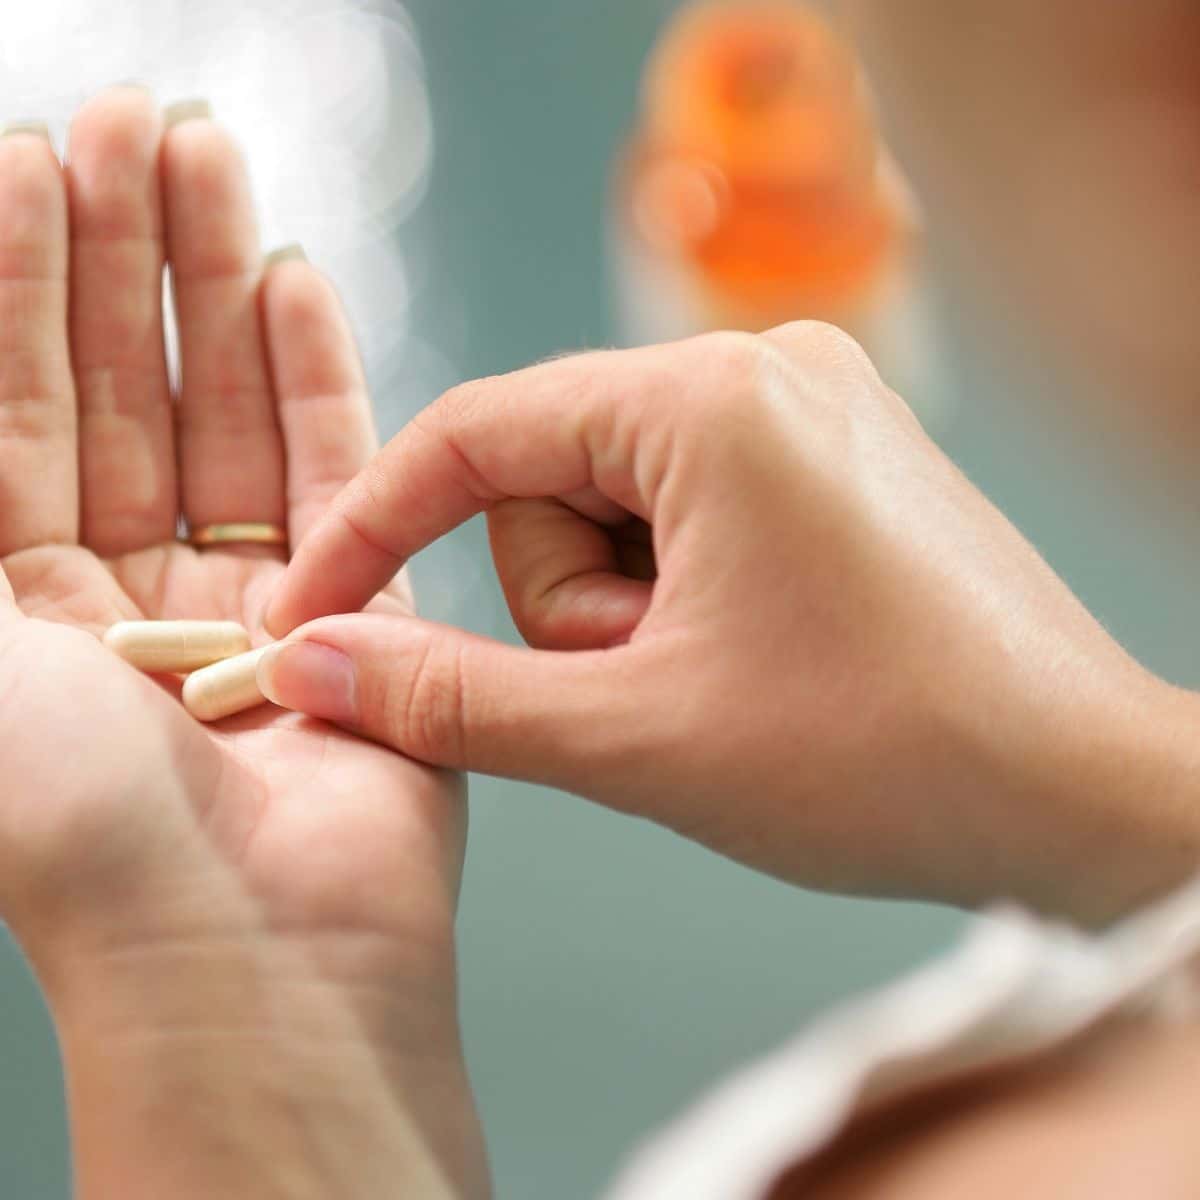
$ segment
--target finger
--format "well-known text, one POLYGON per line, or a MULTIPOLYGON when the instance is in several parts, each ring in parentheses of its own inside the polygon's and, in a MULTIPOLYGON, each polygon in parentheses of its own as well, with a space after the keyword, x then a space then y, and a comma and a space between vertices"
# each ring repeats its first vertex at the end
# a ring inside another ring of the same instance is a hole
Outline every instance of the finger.
POLYGON ((565 504, 581 515, 603 525, 616 526, 629 518, 629 512, 601 494, 592 484, 583 489, 557 497, 565 504))
POLYGON ((653 542, 653 531, 647 523, 635 518, 624 524, 612 534, 617 559, 622 573, 628 578, 654 584, 658 578, 657 556, 653 542))
POLYGON ((366 382, 355 342, 339 300, 332 286, 305 261, 298 246, 271 258, 262 288, 262 305, 269 358, 287 458, 287 503, 291 545, 297 547, 337 493, 364 467, 378 447, 366 382))
POLYGON ((629 650, 565 655, 512 647, 415 619, 361 615, 330 618, 308 626, 263 657, 258 683, 273 702, 343 726, 419 760, 441 766, 509 776, 595 794, 613 787, 623 772, 635 773, 652 753, 640 708, 655 702, 629 650))
POLYGON ((629 511, 648 517, 647 500, 638 483, 660 479, 666 440, 635 436, 633 425, 660 400, 667 401, 680 385, 680 364, 667 347, 581 356, 560 360, 508 376, 467 385, 448 393, 402 431, 341 496, 300 547, 268 612, 269 628, 279 635, 316 616, 359 609, 413 554, 470 517, 506 499, 562 496, 595 486, 605 497, 629 511), (618 406, 619 399, 632 395, 643 398, 643 404, 618 406))
POLYGON ((162 296, 164 251, 159 159, 163 128, 161 115, 151 96, 139 88, 119 87, 102 94, 80 110, 72 125, 67 177, 71 212, 71 344, 78 392, 81 502, 81 541, 102 556, 114 556, 170 540, 175 535, 178 509, 171 396, 164 352, 162 296))
POLYGON ((170 127, 164 140, 163 169, 167 242, 179 329, 182 381, 179 409, 179 450, 182 511, 192 529, 211 524, 248 521, 284 524, 286 516, 284 451, 267 361, 259 304, 262 258, 246 166, 230 137, 213 122, 189 107, 183 111, 191 117, 170 127))
POLYGON ((21 130, 0 138, 0 558, 38 544, 75 542, 78 530, 78 474, 75 399, 67 334, 68 221, 66 192, 61 167, 46 135, 21 130))
POLYGON ((607 648, 627 641, 646 613, 652 596, 651 585, 623 575, 617 546, 608 531, 555 499, 505 500, 490 511, 488 519, 492 553, 505 596, 518 630, 530 645, 547 650, 578 650, 607 648))

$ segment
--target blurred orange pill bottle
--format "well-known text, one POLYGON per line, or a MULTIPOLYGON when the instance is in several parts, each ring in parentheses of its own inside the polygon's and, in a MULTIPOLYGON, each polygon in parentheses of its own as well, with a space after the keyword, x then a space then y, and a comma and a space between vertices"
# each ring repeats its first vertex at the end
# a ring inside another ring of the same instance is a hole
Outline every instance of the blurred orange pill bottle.
POLYGON ((646 68, 639 125, 617 162, 614 245, 623 334, 630 344, 667 340, 721 327, 759 331, 796 318, 822 319, 843 327, 862 342, 893 387, 920 391, 929 338, 919 279, 919 219, 915 204, 877 133, 870 95, 854 52, 815 9, 797 0, 707 0, 684 6, 665 31, 646 68))

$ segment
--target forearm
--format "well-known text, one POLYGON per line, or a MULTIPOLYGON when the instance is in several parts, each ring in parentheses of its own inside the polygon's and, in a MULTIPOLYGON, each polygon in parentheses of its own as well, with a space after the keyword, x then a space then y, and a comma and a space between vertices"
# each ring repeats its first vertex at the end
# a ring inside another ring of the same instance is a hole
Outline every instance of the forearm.
POLYGON ((118 1196, 132 1200, 226 1195, 265 1200, 410 1196, 440 1200, 455 1195, 372 1053, 353 1014, 297 960, 281 949, 265 962, 260 948, 220 940, 145 951, 123 951, 100 964, 102 971, 67 974, 52 997, 65 1064, 78 1196, 85 1200, 118 1196))

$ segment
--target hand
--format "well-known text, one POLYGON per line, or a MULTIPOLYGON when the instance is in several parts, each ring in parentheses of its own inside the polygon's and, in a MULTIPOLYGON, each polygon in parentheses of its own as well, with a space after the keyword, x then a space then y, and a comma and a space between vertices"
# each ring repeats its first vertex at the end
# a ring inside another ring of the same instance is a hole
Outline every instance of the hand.
MULTIPOLYGON (((259 631, 263 604, 283 570, 284 555, 250 549, 198 552, 175 541, 180 513, 195 527, 236 520, 284 523, 296 545, 329 499, 375 448, 368 398, 352 340, 332 289, 305 263, 289 262, 264 273, 244 166, 229 140, 210 120, 193 120, 167 130, 148 94, 119 87, 88 104, 75 119, 65 174, 46 140, 26 134, 0 139, 0 870, 0 910, 24 944, 48 991, 66 1057, 79 1189, 108 1196, 277 1195, 311 1169, 329 1195, 390 1195, 406 1179, 420 1195, 441 1194, 443 1173, 468 1195, 486 1191, 483 1154, 462 1063, 456 1020, 453 921, 464 846, 465 806, 460 782, 319 723, 266 707, 209 729, 190 719, 169 683, 147 679, 102 649, 95 635, 122 618, 235 619, 259 631), (161 297, 164 258, 173 272, 183 363, 182 389, 174 411, 164 355, 161 297), (305 1125, 308 1106, 317 1105, 328 1138, 305 1125)), ((398 582, 380 597, 379 612, 411 613, 407 588, 398 582)))
POLYGON ((1031 549, 938 450, 848 337, 825 326, 796 323, 761 337, 725 334, 647 350, 587 355, 454 389, 401 433, 331 507, 299 551, 270 610, 269 625, 280 636, 319 616, 356 609, 415 552, 477 511, 487 510, 494 556, 515 622, 534 650, 513 648, 412 620, 360 615, 315 621, 263 663, 259 681, 279 703, 336 721, 426 761, 540 781, 664 823, 748 863, 808 884, 976 901, 1004 894, 1096 919, 1193 870, 1197 846, 1194 706, 1131 662, 1031 549))

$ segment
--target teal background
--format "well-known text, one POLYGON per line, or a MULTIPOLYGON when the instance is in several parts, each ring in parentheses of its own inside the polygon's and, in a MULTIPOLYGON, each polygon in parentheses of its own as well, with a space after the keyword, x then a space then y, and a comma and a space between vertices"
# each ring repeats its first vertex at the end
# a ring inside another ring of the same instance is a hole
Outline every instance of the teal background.
MULTIPOLYGON (((959 915, 927 906, 856 901, 813 895, 757 876, 646 825, 614 817, 570 797, 481 779, 474 786, 473 833, 461 917, 462 1005, 469 1059, 491 1144, 498 1195, 513 1200, 551 1200, 596 1195, 635 1143, 723 1073, 789 1035, 807 1016, 850 992, 881 980, 946 944, 960 923, 959 915)), ((604 239, 609 160, 632 116, 641 59, 670 3, 664 0, 412 0, 429 70, 438 139, 431 192, 415 227, 420 248, 412 263, 418 345, 374 380, 387 432, 459 378, 503 371, 554 352, 614 341, 604 239)), ((939 436, 967 471, 1027 533, 1112 630, 1144 661, 1183 683, 1200 681, 1200 659, 1191 636, 1200 563, 1179 529, 1131 506, 1066 439, 1056 439, 1037 421, 1037 372, 996 367, 959 295, 957 328, 947 327, 948 380, 957 415, 939 436)), ((48 1022, 16 949, 0 938, 0 1197, 57 1200, 68 1195, 68 1171, 57 1060, 48 1022)), ((474 523, 419 560, 414 571, 429 613, 502 636, 514 636, 485 562, 483 531, 474 523)))

